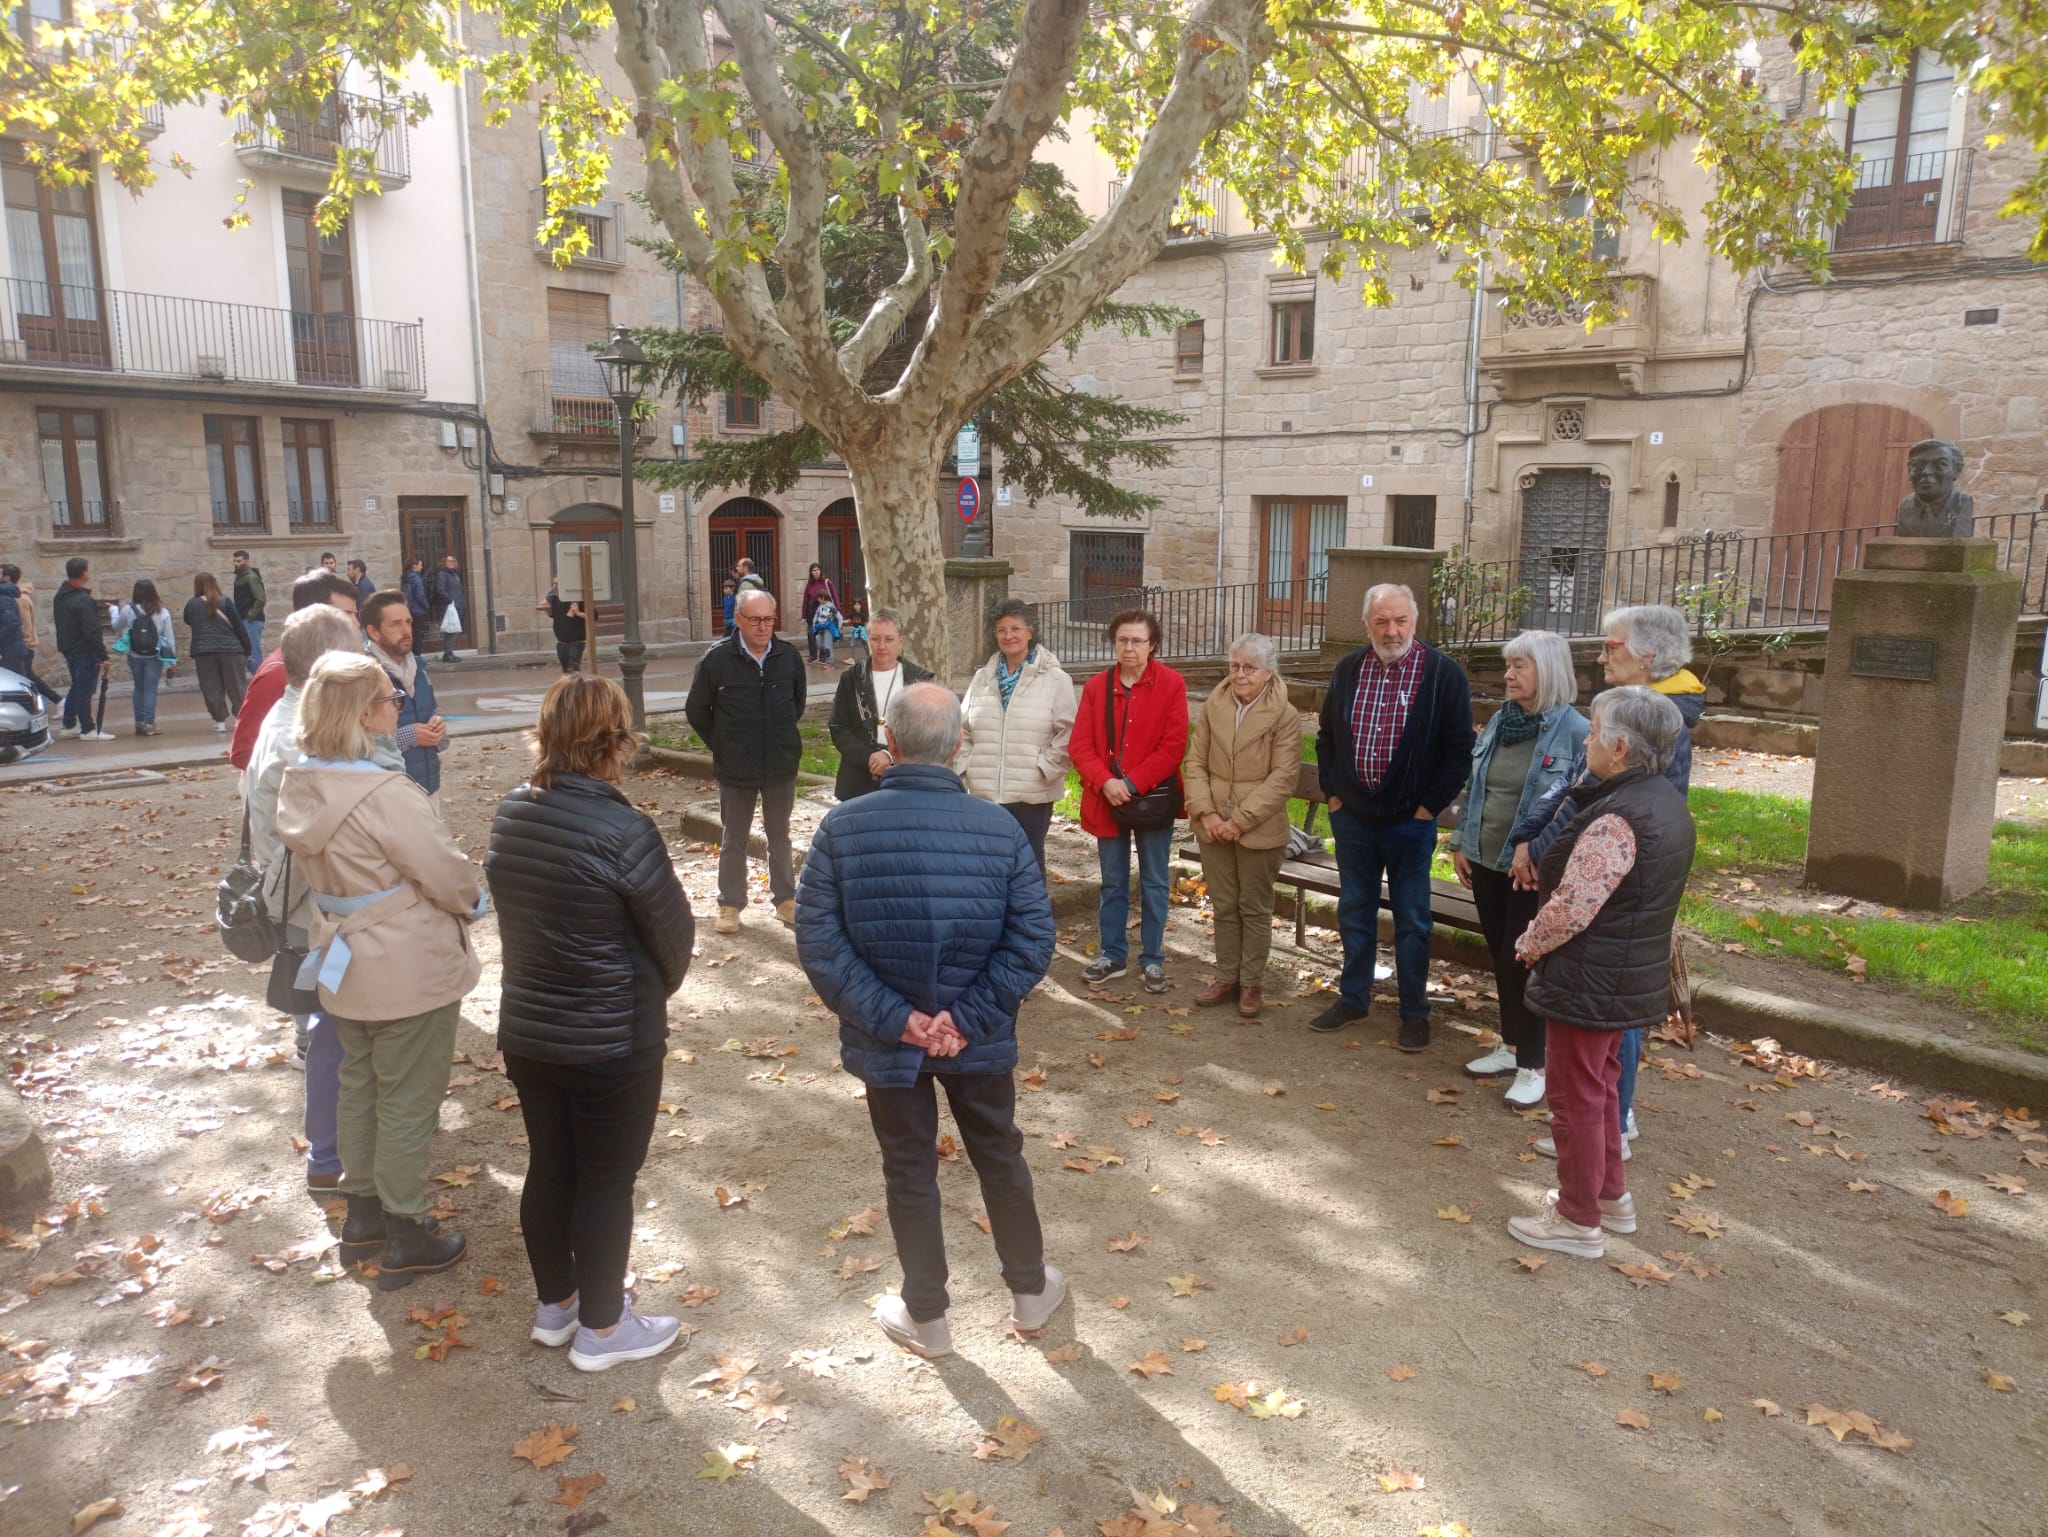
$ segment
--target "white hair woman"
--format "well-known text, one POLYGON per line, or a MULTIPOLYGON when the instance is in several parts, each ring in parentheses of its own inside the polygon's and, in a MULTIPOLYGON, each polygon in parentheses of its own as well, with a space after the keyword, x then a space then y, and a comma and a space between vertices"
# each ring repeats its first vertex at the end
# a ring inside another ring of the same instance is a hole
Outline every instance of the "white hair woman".
POLYGON ((1694 855, 1695 829, 1684 797, 1663 775, 1684 726, 1672 701, 1640 685, 1605 692, 1595 700, 1587 743, 1588 778, 1567 793, 1574 815, 1542 859, 1537 917, 1515 943, 1516 956, 1532 968, 1524 1002, 1547 1022, 1549 1099, 1559 1178, 1540 1215, 1509 1219, 1510 1234, 1524 1244, 1588 1258, 1604 1255, 1604 1232, 1634 1233, 1637 1219, 1626 1185, 1617 1096, 1622 1036, 1666 1018, 1670 1003, 1670 953, 1677 912, 1694 855))
POLYGON ((1514 1073, 1505 1098, 1518 1109, 1532 1107, 1544 1098, 1546 1061, 1543 1022, 1529 1013, 1522 1000, 1525 969, 1514 957, 1513 945, 1538 910, 1534 889, 1518 888, 1510 872, 1514 849, 1509 832, 1531 804, 1554 786, 1568 783, 1575 762, 1583 753, 1589 723, 1573 706, 1579 690, 1568 641, 1552 631, 1524 631, 1503 646, 1507 701, 1489 720, 1474 749, 1463 817, 1450 842, 1458 880, 1472 891, 1496 977, 1501 1029, 1501 1043, 1465 1067, 1474 1077, 1514 1073))
POLYGON ((992 623, 997 652, 976 672, 966 691, 963 707, 964 735, 952 765, 972 795, 1004 806, 1024 829, 1043 869, 1046 841, 1055 805, 1065 793, 1077 704, 1075 686, 1056 655, 1038 643, 1036 610, 1013 598, 998 607, 992 623))
POLYGON ((1604 617, 1603 676, 1609 688, 1641 685, 1670 698, 1681 714, 1683 729, 1665 774, 1683 794, 1688 791, 1692 757, 1691 730, 1702 714, 1706 687, 1687 667, 1692 655, 1691 633, 1684 613, 1670 605, 1646 605, 1618 608, 1604 617))
POLYGON ((1263 983, 1270 956, 1275 879, 1290 839, 1286 808, 1299 776, 1303 733, 1300 718, 1276 672, 1277 652, 1271 638, 1248 632, 1230 647, 1227 686, 1212 690, 1194 724, 1190 751, 1182 772, 1187 813, 1194 828, 1214 917, 1217 977, 1195 997, 1198 1004, 1214 1006, 1235 999, 1240 1017, 1253 1019, 1261 1012, 1263 983))
POLYGON ((315 915, 301 987, 316 989, 319 1009, 339 1027, 342 1050, 338 1138, 348 1212, 341 1235, 344 1264, 377 1257, 380 1289, 391 1290, 458 1264, 468 1251, 462 1233, 438 1228, 430 1215, 429 1150, 449 1076, 461 1000, 479 980, 480 966, 466 928, 485 908, 478 868, 462 853, 420 786, 372 758, 372 738, 393 733, 403 695, 377 663, 361 652, 323 654, 314 663, 298 708, 297 739, 305 760, 285 771, 279 795, 277 833, 314 893, 315 915))

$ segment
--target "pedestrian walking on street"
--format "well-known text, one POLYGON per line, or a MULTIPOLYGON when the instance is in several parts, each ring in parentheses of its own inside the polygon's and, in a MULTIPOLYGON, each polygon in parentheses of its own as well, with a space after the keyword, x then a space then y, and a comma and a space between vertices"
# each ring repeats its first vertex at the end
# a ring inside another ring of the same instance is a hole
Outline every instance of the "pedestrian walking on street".
POLYGON ((749 557, 742 556, 736 561, 733 571, 733 579, 737 591, 742 593, 748 590, 768 591, 767 582, 757 573, 754 561, 749 557))
POLYGON ((71 676, 63 702, 61 736, 88 741, 110 741, 115 739, 95 717, 94 691, 111 670, 111 660, 102 634, 100 610, 91 593, 89 561, 80 555, 66 560, 66 579, 54 595, 52 612, 55 642, 71 676))
POLYGON ((1301 719, 1277 673, 1277 650, 1271 638, 1253 632, 1240 637, 1229 650, 1227 686, 1212 690, 1196 718, 1184 774, 1188 817, 1195 834, 1214 919, 1217 979, 1196 995, 1197 1004, 1212 1006, 1234 1001, 1241 1018, 1256 1018, 1263 1007, 1263 984, 1270 956, 1275 881, 1291 835, 1286 809, 1300 776, 1302 735, 1301 719))
POLYGON ((1036 641, 1036 610, 1012 598, 998 607, 992 624, 997 651, 971 678, 963 703, 963 742, 952 767, 960 773, 970 794, 1003 806, 1023 826, 1042 868, 1053 809, 1066 791, 1071 738, 1077 709, 1075 685, 1053 652, 1036 641))
POLYGON ((19 666, 12 661, 0 662, 28 680, 49 703, 59 703, 63 695, 35 672, 35 659, 39 644, 33 584, 22 576, 17 564, 0 565, 0 592, 11 586, 16 592, 16 609, 20 630, 19 666))
POLYGON ((369 652, 403 693, 394 738, 406 772, 425 792, 438 811, 441 782, 441 756, 446 746, 447 722, 438 714, 437 703, 428 670, 414 651, 412 619, 401 592, 387 589, 373 594, 359 610, 369 652))
POLYGON ((903 691, 885 726, 895 764, 884 772, 877 792, 832 808, 818 825, 804 869, 797 925, 798 957, 814 989, 840 1020, 840 1064, 866 1086, 865 1101, 882 1157, 888 1215, 903 1275, 901 1295, 882 1298, 874 1315, 888 1338, 924 1357, 951 1352, 947 1265, 938 1178, 938 1089, 943 1091, 978 1180, 1004 1283, 1013 1296, 1009 1323, 1020 1332, 1042 1329, 1067 1295, 1067 1278, 1044 1258, 1042 1231, 1015 1111, 1018 1007, 1046 973, 1056 936, 1046 884, 1027 836, 1012 816, 970 795, 949 765, 961 746, 960 704, 940 685, 920 682, 903 691))
POLYGON ((824 641, 822 652, 818 628, 813 621, 821 603, 832 603, 836 615, 838 600, 835 584, 824 573, 821 565, 815 562, 810 567, 802 597, 802 611, 803 627, 809 643, 808 660, 814 663, 825 660, 829 666, 830 640, 824 641))
POLYGON ((565 674, 578 673, 581 669, 587 639, 585 613, 581 603, 564 600, 559 593, 559 580, 551 581, 547 597, 537 607, 550 616, 560 670, 565 674))
POLYGON ((233 601, 248 636, 248 653, 253 662, 263 655, 263 632, 265 627, 267 603, 264 582, 260 570, 253 565, 246 550, 235 550, 232 555, 233 568, 232 589, 233 601))
MULTIPOLYGON (((265 903, 273 920, 281 925, 287 950, 308 952, 317 909, 305 868, 288 860, 277 829, 278 800, 285 769, 298 760, 297 721, 300 702, 315 662, 331 652, 357 653, 361 636, 351 615, 322 604, 293 613, 284 623, 280 647, 287 686, 262 723, 242 779, 242 799, 250 837, 251 863, 263 874, 265 903)), ((294 1013, 295 1059, 306 1075, 303 1133, 307 1144, 305 1181, 310 1193, 331 1197, 341 1178, 338 1117, 342 1052, 337 1023, 324 1012, 294 1013)))
POLYGON ((18 566, 0 565, 0 667, 27 678, 30 659, 24 628, 24 607, 18 582, 19 575, 18 566))
POLYGON ((114 651, 125 656, 132 683, 131 705, 136 735, 157 735, 156 712, 161 681, 176 667, 176 649, 171 617, 163 606, 154 582, 140 579, 133 585, 130 602, 111 607, 110 626, 116 637, 114 651))
MULTIPOLYGON (((263 660, 248 684, 229 747, 229 761, 238 769, 246 769, 253 753, 258 732, 288 684, 280 647, 263 660)), ((357 607, 354 588, 344 577, 316 566, 293 582, 291 598, 293 614, 318 606, 331 606, 353 617, 357 607)))
POLYGON ((1432 916, 1430 865, 1436 846, 1437 816, 1455 800, 1468 775, 1475 738, 1467 677, 1455 661, 1416 637, 1419 613, 1413 593, 1405 585, 1379 584, 1367 592, 1364 615, 1370 644, 1346 655, 1335 666, 1322 706, 1317 755, 1339 869, 1339 921, 1344 957, 1339 996, 1309 1023, 1313 1030, 1335 1033, 1365 1018, 1370 1009, 1383 876, 1394 917, 1399 1050, 1426 1050, 1430 1032, 1427 986, 1432 916))
POLYGON ((500 801, 484 861, 504 960, 497 1035, 530 1141, 519 1222, 539 1300, 530 1338, 547 1347, 570 1344, 570 1364, 589 1373, 660 1354, 676 1340, 678 1318, 638 1315, 624 1289, 635 1219, 634 1182, 648 1149, 662 1094, 668 1000, 685 981, 694 939, 694 921, 659 829, 617 787, 638 748, 624 691, 609 679, 568 673, 552 685, 540 706, 531 778, 500 801))
POLYGON ((813 611, 809 623, 810 636, 816 660, 828 670, 834 665, 833 649, 840 632, 839 613, 836 604, 828 599, 820 602, 813 611))
POLYGON ((1546 1089, 1545 1023, 1524 1004, 1526 969, 1514 954, 1514 945, 1537 913, 1536 882, 1519 880, 1510 869, 1516 850, 1509 833, 1528 809, 1554 787, 1571 783, 1573 763, 1582 757, 1589 722, 1573 706, 1578 686, 1568 640, 1553 632, 1528 629, 1503 646, 1507 699, 1481 732, 1473 754, 1464 812, 1451 840, 1454 869, 1460 882, 1471 891, 1494 967, 1502 1038, 1492 1050, 1465 1065, 1471 1076, 1515 1075, 1505 1097, 1516 1109, 1528 1109, 1543 1099, 1546 1089))
POLYGON ((337 1021, 342 1049, 338 1133, 348 1211, 341 1235, 343 1263, 377 1259, 380 1289, 392 1290, 461 1262, 468 1250, 462 1233, 438 1228, 431 1216, 430 1147, 448 1082, 462 999, 477 982, 481 969, 467 927, 487 909, 478 869, 462 852, 420 788, 403 773, 384 770, 369 755, 373 736, 394 734, 402 695, 376 661, 360 652, 324 655, 315 663, 299 705, 297 742, 306 760, 285 770, 279 795, 278 836, 315 892, 316 916, 300 985, 316 987, 319 1008, 337 1021))
POLYGON ((1141 974, 1148 993, 1167 990, 1163 948, 1168 905, 1172 834, 1184 800, 1179 770, 1191 731, 1185 678, 1156 658, 1163 632, 1151 613, 1135 609, 1116 614, 1107 627, 1117 665, 1091 678, 1081 693, 1071 741, 1072 760, 1082 782, 1082 825, 1097 841, 1101 886, 1098 911, 1099 955, 1081 973, 1093 987, 1126 975, 1132 847, 1136 846, 1141 906, 1141 974))
POLYGON ((888 710, 907 687, 930 679, 932 673, 902 655, 903 631, 901 616, 885 607, 874 618, 870 657, 848 667, 836 690, 829 729, 840 756, 834 789, 839 800, 846 801, 871 792, 891 761, 884 731, 888 710))
POLYGON ((735 581, 728 577, 722 585, 722 601, 724 628, 724 635, 729 638, 737 634, 735 617, 737 593, 735 581))
POLYGON ((367 574, 366 563, 359 559, 352 559, 347 562, 347 576, 354 584, 357 592, 359 604, 366 603, 370 597, 377 589, 367 574))
POLYGON ((795 878, 789 828, 802 752, 800 728, 806 697, 805 667, 794 647, 775 634, 777 607, 771 595, 757 588, 739 594, 736 617, 739 634, 710 646, 697 664, 686 698, 685 713, 693 730, 710 750, 720 791, 721 841, 718 875, 718 933, 735 933, 748 898, 748 845, 757 800, 767 849, 770 895, 780 921, 792 925, 795 915, 795 878))
POLYGON ((1516 943, 1515 955, 1532 969, 1524 994, 1527 1006, 1547 1022, 1548 1096, 1559 1178, 1540 1215, 1510 1218, 1509 1233, 1523 1244, 1592 1259, 1604 1255, 1604 1232, 1634 1234, 1638 1222, 1626 1184, 1618 1095, 1622 1033, 1661 1022, 1669 1013, 1671 937, 1695 851, 1696 831, 1684 797, 1664 776, 1685 726, 1670 698, 1635 684, 1596 697, 1586 747, 1589 776, 1567 794, 1575 814, 1551 844, 1539 868, 1540 911, 1516 943))
POLYGON ((432 607, 428 592, 423 558, 414 555, 407 563, 401 582, 401 590, 404 594, 409 612, 413 615, 416 635, 425 633, 432 607))
POLYGON ((433 616, 441 632, 443 663, 454 664, 460 661, 455 652, 455 640, 464 628, 463 614, 467 612, 465 591, 456 556, 449 552, 443 556, 440 570, 436 572, 431 595, 434 607, 433 616))
POLYGON ((184 607, 183 620, 190 639, 190 650, 204 702, 218 734, 230 730, 230 718, 240 712, 247 683, 248 636, 232 607, 223 597, 217 578, 211 572, 199 572, 194 579, 194 594, 184 607))

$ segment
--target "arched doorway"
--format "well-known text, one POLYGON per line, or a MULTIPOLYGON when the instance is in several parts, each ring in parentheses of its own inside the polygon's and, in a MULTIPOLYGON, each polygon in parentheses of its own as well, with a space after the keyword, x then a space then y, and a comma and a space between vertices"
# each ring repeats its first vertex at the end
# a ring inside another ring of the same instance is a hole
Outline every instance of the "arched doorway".
POLYGON ((600 637, 615 637, 623 634, 623 589, 620 585, 622 546, 622 526, 619 509, 602 504, 582 503, 565 508, 553 517, 549 531, 549 577, 556 568, 555 548, 560 544, 578 542, 600 542, 609 548, 613 583, 611 600, 598 604, 596 617, 600 637))
POLYGON ((854 500, 843 497, 827 506, 819 518, 818 561, 838 594, 842 608, 856 598, 865 601, 866 575, 854 500))
POLYGON ((709 556, 707 567, 710 602, 707 613, 723 617, 723 582, 741 556, 749 557, 771 593, 782 601, 780 550, 780 515, 770 504, 752 497, 737 497, 722 503, 708 518, 709 556))
POLYGON ((1897 504, 1907 490, 1906 461, 1910 444, 1936 434, 1922 418, 1900 407, 1868 401, 1823 407, 1797 419, 1777 444, 1778 468, 1770 558, 1757 584, 1768 622, 1809 623, 1826 618, 1835 574, 1858 565, 1863 539, 1894 526, 1897 504))

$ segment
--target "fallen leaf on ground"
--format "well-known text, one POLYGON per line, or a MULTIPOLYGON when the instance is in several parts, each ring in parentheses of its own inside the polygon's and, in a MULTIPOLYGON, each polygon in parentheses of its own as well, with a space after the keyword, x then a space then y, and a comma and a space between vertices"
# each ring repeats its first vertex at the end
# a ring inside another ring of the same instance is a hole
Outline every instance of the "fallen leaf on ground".
POLYGON ((607 1483, 606 1477, 600 1471, 580 1476, 558 1475, 558 1495, 551 1497, 551 1502, 572 1509, 580 1508, 587 1496, 607 1483))
POLYGON ((1191 1273, 1186 1275, 1167 1277, 1167 1283, 1170 1288, 1172 1298, 1193 1298, 1198 1290, 1208 1289, 1208 1284, 1205 1278, 1197 1274, 1191 1273))
POLYGON ((1682 1379, 1675 1375, 1654 1372, 1649 1374, 1649 1386, 1653 1392, 1668 1393, 1676 1392, 1682 1385, 1682 1379))
POLYGON ((1070 1341, 1064 1344, 1044 1352, 1044 1357, 1047 1362, 1055 1364, 1066 1364, 1080 1359, 1085 1352, 1078 1341, 1070 1341))
POLYGON ((399 1463, 388 1470, 377 1468, 368 1469, 360 1480, 350 1487, 350 1492, 361 1499, 376 1499, 396 1484, 411 1479, 415 1474, 409 1464, 399 1463))
POLYGON ((735 1192, 729 1191, 727 1187, 719 1186, 714 1189, 715 1202, 720 1209, 727 1210, 747 1205, 749 1198, 745 1191, 735 1192))
POLYGON ((180 1395, 204 1391, 213 1387, 221 1378, 228 1364, 217 1357, 211 1356, 192 1366, 188 1372, 173 1385, 173 1391, 180 1395))
POLYGON ((842 1280, 851 1279, 859 1275, 876 1271, 880 1268, 880 1260, 872 1258, 857 1258, 850 1256, 831 1272, 834 1276, 842 1280))
POLYGON ((1517 1255, 1513 1263, 1529 1273, 1540 1271, 1548 1262, 1547 1256, 1538 1255, 1517 1255))
POLYGON ((533 1433, 516 1443, 511 1454, 516 1458, 529 1461, 537 1470, 564 1460, 575 1451, 573 1442, 579 1431, 579 1426, 575 1424, 564 1426, 551 1422, 544 1430, 533 1433))
POLYGON ((1987 1185, 2002 1192, 2014 1195, 2026 1195, 2028 1183, 2025 1177, 1995 1173, 1986 1173, 1980 1176, 1987 1185))
POLYGON ((1391 1380, 1398 1383, 1414 1380, 1417 1374, 1413 1368, 1404 1363, 1400 1363, 1388 1369, 1385 1375, 1391 1380))
POLYGON ((1941 1189, 1932 1199, 1932 1204, 1945 1215, 1955 1218, 1961 1218, 1967 1215, 1969 1208, 1968 1199, 1956 1197, 1947 1189, 1941 1189))
POLYGON ((892 1483, 892 1476, 870 1467, 868 1457, 848 1455, 841 1464, 839 1474, 851 1487, 841 1495, 842 1500, 853 1503, 865 1503, 872 1493, 888 1489, 892 1483))
POLYGON ((1453 1205, 1437 1209, 1435 1214, 1438 1219, 1450 1221, 1462 1224, 1469 1224, 1472 1220, 1472 1214, 1454 1203, 1453 1205))
POLYGON ((744 1467, 754 1463, 758 1448, 749 1445, 729 1444, 725 1446, 707 1450, 702 1454, 705 1465, 695 1476, 700 1479, 709 1479, 722 1484, 730 1480, 744 1467))
POLYGON ((684 1306, 694 1309, 703 1307, 721 1294, 718 1287, 694 1283, 684 1289, 681 1300, 684 1306))
POLYGON ((2016 1392, 2016 1380, 2012 1377, 1994 1370, 1986 1369, 1986 1383, 1996 1392, 2016 1392))
POLYGON ((1764 1397, 1751 1400, 1750 1406, 1758 1410, 1763 1417, 1770 1418, 1780 1417, 1782 1413, 1781 1405, 1764 1397))
POLYGON ((1724 1422, 1725 1416, 1716 1408, 1708 1407, 1703 1412, 1703 1421, 1710 1424, 1724 1422))
POLYGON ((1309 1337, 1309 1331, 1307 1325, 1302 1325, 1291 1331, 1281 1333, 1277 1338, 1277 1343, 1283 1346, 1291 1346, 1305 1342, 1309 1337))
POLYGON ((1806 1405, 1807 1424, 1825 1426, 1839 1443, 1852 1433, 1860 1434, 1871 1444, 1896 1453, 1901 1453, 1912 1445, 1910 1438, 1882 1428, 1872 1417, 1859 1411, 1838 1411, 1817 1403, 1806 1405))
POLYGON ((1422 1490, 1425 1486, 1425 1478, 1418 1472, 1403 1469, 1396 1460, 1391 1465, 1390 1472, 1379 1476, 1377 1481, 1384 1493, 1422 1490))
POLYGON ((1859 1179, 1846 1182, 1846 1189, 1853 1193, 1878 1193, 1884 1188, 1881 1184, 1866 1180, 1859 1179))
POLYGON ((1148 1241, 1148 1235, 1139 1233, 1134 1230, 1125 1237, 1109 1239, 1107 1243, 1107 1250, 1113 1253, 1130 1253, 1148 1241))
POLYGON ((1197 1353, 1207 1348, 1207 1340, 1195 1337, 1184 1337, 1181 1341, 1181 1350, 1185 1353, 1197 1353))
POLYGON ((976 1460, 1002 1459, 1017 1462, 1025 1460, 1043 1438, 1044 1431, 1014 1416, 1002 1416, 991 1430, 982 1433, 982 1438, 972 1454, 976 1460))
POLYGON ((629 1395, 618 1398, 611 1406, 611 1411, 617 1413, 633 1413, 639 1408, 635 1397, 629 1395))
POLYGON ((1611 1267, 1626 1276, 1639 1290, 1655 1283, 1669 1286, 1674 1275, 1651 1261, 1644 1261, 1638 1264, 1626 1264, 1610 1262, 1611 1267))
POLYGON ((1113 1295, 1104 1299, 1107 1305, 1113 1309, 1120 1311, 1128 1307, 1131 1299, 1127 1296, 1113 1295))
POLYGON ((125 1508, 117 1498, 108 1497, 93 1502, 79 1509, 71 1518, 70 1529, 73 1537, 78 1537, 100 1521, 122 1514, 125 1508))
POLYGON ((714 1356, 715 1366, 690 1381, 689 1386, 695 1387, 709 1385, 715 1388, 735 1388, 752 1372, 758 1363, 754 1357, 714 1356))
POLYGON ((1708 1238, 1717 1238, 1725 1235, 1725 1221, 1719 1213, 1686 1207, 1666 1218, 1669 1223, 1692 1236, 1708 1238))
POLYGON ((1141 1375, 1148 1381, 1158 1375, 1175 1375, 1174 1369, 1169 1357, 1159 1350, 1152 1350, 1126 1368, 1131 1372, 1141 1375))
POLYGON ((791 1406, 783 1400, 786 1390, 780 1382, 745 1389, 735 1394, 729 1407, 753 1415, 756 1429, 761 1428, 772 1422, 787 1424, 791 1406))
POLYGON ((2001 1320, 2015 1327, 2023 1327, 2031 1322, 2031 1315, 2023 1311, 2017 1310, 2008 1310, 1998 1315, 2001 1320))
POLYGON ((1620 1411, 1615 1415, 1615 1422, 1622 1427, 1648 1431, 1651 1427, 1651 1421, 1648 1415, 1638 1410, 1629 1409, 1620 1411))
POLYGON ((1606 1364, 1596 1361, 1589 1360, 1575 1364, 1577 1368, 1583 1371, 1591 1378, 1597 1380, 1606 1376, 1610 1370, 1606 1364))

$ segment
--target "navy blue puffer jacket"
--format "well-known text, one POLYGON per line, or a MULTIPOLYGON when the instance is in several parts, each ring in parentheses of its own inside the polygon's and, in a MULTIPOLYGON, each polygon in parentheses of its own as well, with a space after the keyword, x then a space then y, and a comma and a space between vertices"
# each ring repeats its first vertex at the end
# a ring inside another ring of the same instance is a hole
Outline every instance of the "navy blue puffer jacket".
POLYGON ((1018 1060, 1014 1021, 1019 1003, 1048 970, 1055 942, 1054 922, 1042 870, 1020 826, 1006 809, 968 796, 958 775, 941 765, 901 764, 884 771, 877 791, 834 807, 820 822, 807 855, 797 898, 796 941, 800 963, 821 998, 840 1018, 841 1061, 846 1070, 872 1086, 907 1087, 926 1069, 956 1073, 1007 1074, 1018 1060), (932 1014, 948 1009, 967 1044, 957 1056, 938 1060, 900 1038, 913 1009, 932 1014))

